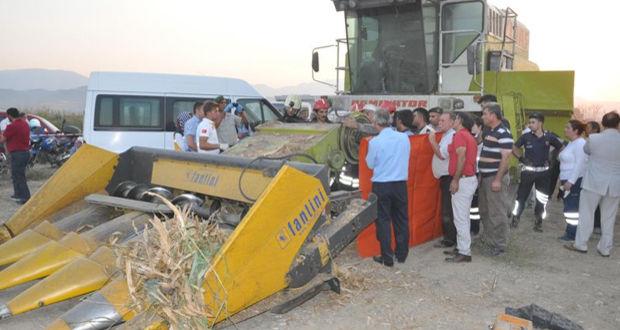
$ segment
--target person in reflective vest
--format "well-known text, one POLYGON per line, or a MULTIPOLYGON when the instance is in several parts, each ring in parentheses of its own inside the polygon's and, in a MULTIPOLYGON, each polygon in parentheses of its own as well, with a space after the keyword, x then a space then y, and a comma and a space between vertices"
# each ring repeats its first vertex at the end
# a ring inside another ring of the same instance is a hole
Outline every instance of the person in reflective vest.
POLYGON ((528 125, 529 131, 525 133, 518 139, 513 147, 513 155, 518 158, 521 164, 521 168, 520 183, 518 189, 517 196, 512 213, 511 228, 517 228, 528 197, 534 185, 536 198, 534 231, 542 232, 542 222, 546 217, 546 206, 548 202, 550 193, 549 188, 550 184, 549 165, 549 154, 551 146, 559 150, 563 147, 562 143, 556 135, 543 129, 544 121, 544 116, 540 113, 531 113, 529 117, 528 125))
POLYGON ((579 204, 581 189, 582 178, 585 172, 586 164, 588 157, 584 150, 586 142, 584 138, 585 130, 585 124, 577 120, 570 120, 567 124, 564 131, 566 136, 570 142, 568 144, 559 155, 560 163, 560 187, 564 204, 564 216, 567 224, 565 234, 559 239, 572 242, 575 238, 577 227, 579 223, 579 204))

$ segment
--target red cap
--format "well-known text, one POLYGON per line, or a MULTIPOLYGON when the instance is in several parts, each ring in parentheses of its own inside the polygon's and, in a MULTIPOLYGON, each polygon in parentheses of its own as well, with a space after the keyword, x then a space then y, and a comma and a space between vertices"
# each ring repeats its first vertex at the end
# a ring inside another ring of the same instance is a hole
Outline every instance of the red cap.
POLYGON ((389 101, 383 101, 380 106, 379 108, 386 110, 390 113, 392 113, 396 112, 396 106, 393 102, 389 101))
POLYGON ((317 99, 319 100, 315 101, 313 108, 313 110, 325 110, 329 109, 330 105, 329 104, 326 100, 322 99, 317 99))

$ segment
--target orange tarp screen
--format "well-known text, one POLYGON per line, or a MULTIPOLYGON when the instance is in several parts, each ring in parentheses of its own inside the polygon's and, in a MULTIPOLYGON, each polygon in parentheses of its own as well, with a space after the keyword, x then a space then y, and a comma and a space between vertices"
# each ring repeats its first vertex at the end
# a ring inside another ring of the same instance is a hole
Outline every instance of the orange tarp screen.
MULTIPOLYGON (((409 247, 419 245, 442 235, 442 230, 440 214, 441 206, 440 190, 438 180, 433 176, 431 164, 433 151, 426 135, 410 136, 411 150, 409 163, 408 194, 408 215, 410 236, 409 247)), ((357 243, 358 252, 361 257, 367 257, 380 255, 380 247, 376 237, 376 230, 374 222, 358 236, 357 243)), ((367 198, 368 194, 372 191, 372 171, 367 166, 365 160, 368 149, 369 137, 361 141, 359 152, 359 183, 363 198, 367 198)), ((395 241, 392 236, 392 244, 394 248, 395 241)))

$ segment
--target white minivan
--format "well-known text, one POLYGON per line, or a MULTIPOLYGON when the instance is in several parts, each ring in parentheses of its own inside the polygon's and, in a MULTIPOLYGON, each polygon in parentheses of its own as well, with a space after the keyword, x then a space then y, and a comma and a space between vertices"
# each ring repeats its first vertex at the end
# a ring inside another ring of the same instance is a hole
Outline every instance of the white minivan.
POLYGON ((103 72, 93 72, 90 76, 87 92, 83 129, 84 140, 88 143, 115 152, 122 152, 134 146, 141 146, 174 150, 174 141, 175 121, 179 113, 184 112, 192 113, 195 102, 211 100, 222 94, 231 102, 237 102, 245 108, 248 119, 253 127, 264 122, 276 120, 281 117, 278 111, 248 83, 239 79, 203 76, 139 73, 103 72))

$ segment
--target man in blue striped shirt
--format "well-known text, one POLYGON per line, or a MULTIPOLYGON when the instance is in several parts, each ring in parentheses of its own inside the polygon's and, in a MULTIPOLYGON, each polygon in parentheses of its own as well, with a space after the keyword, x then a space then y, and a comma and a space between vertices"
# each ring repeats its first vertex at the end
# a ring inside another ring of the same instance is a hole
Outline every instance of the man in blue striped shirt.
POLYGON ((507 208, 508 192, 510 180, 508 174, 509 160, 513 145, 513 137, 509 130, 502 122, 502 111, 499 104, 491 102, 484 105, 482 117, 487 130, 483 131, 482 139, 483 145, 478 164, 481 179, 479 191, 479 204, 481 220, 484 230, 482 239, 491 246, 491 255, 497 256, 504 253, 507 247, 509 222, 507 208))
POLYGON ((407 185, 410 148, 410 141, 406 134, 398 132, 390 127, 390 116, 388 111, 380 110, 375 113, 374 127, 380 133, 370 141, 366 161, 368 167, 373 170, 372 183, 372 192, 378 196, 378 216, 376 222, 376 234, 381 247, 381 256, 372 258, 377 262, 389 267, 394 265, 394 255, 399 263, 404 263, 407 257, 409 248, 408 204, 407 185), (394 229, 396 244, 396 251, 392 251, 391 240, 392 225, 394 229))

